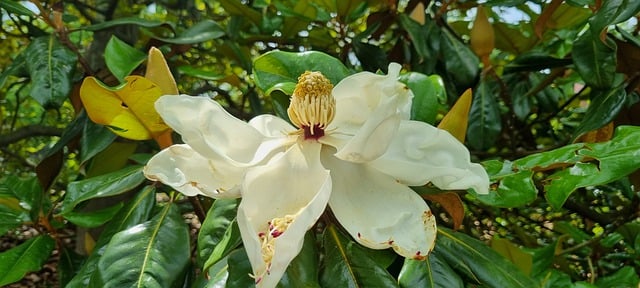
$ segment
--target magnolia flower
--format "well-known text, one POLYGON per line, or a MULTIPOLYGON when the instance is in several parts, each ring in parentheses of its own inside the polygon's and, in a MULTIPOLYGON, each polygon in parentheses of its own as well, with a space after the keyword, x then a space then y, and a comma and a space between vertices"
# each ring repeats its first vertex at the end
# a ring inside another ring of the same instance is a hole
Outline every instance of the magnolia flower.
POLYGON ((391 248, 404 257, 422 260, 433 248, 436 235, 435 219, 425 201, 409 187, 430 183, 442 189, 473 189, 478 193, 488 193, 489 179, 482 166, 470 162, 469 151, 449 133, 421 122, 408 120, 413 93, 397 80, 401 66, 391 63, 388 76, 366 72, 358 73, 344 79, 335 88, 320 72, 307 72, 300 76, 292 96, 288 112, 291 123, 271 115, 260 115, 246 123, 227 113, 218 103, 207 98, 186 96, 162 96, 154 106, 167 124, 181 135, 185 144, 174 145, 153 156, 143 171, 149 179, 160 181, 189 196, 200 194, 216 198, 243 197, 238 209, 237 221, 258 287, 275 287, 289 264, 302 248, 304 235, 315 223, 328 205, 338 221, 358 243, 373 249, 391 248))

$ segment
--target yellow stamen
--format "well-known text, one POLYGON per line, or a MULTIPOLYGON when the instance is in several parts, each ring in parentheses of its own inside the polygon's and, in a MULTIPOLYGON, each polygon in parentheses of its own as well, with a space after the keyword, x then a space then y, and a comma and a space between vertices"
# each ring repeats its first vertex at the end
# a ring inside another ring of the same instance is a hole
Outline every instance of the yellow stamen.
POLYGON ((290 105, 287 111, 289 118, 296 127, 306 130, 312 135, 320 131, 315 129, 324 130, 333 119, 335 114, 335 100, 331 93, 333 86, 328 79, 319 72, 313 72, 307 71, 298 78, 298 82, 291 98, 290 105))

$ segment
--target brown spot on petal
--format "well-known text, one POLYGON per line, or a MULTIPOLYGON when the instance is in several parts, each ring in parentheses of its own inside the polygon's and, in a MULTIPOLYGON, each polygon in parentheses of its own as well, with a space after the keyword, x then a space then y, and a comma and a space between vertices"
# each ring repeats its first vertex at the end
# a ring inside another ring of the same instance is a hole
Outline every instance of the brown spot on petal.
POLYGON ((358 239, 359 238, 361 238, 361 234, 359 231, 357 234, 358 239))
POLYGON ((388 245, 393 245, 394 241, 392 240, 390 240, 386 243, 388 243, 388 245))
POLYGON ((422 254, 421 251, 417 251, 413 258, 415 260, 421 261, 426 259, 426 256, 420 255, 422 254))

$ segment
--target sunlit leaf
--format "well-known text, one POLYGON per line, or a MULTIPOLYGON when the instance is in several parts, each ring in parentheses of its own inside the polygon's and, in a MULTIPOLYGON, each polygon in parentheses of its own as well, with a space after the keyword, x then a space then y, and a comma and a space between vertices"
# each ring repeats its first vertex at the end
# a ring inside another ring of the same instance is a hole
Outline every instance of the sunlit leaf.
POLYGON ((115 77, 122 82, 126 76, 127 76, 146 59, 146 55, 113 35, 105 47, 105 63, 115 77))
POLYGON ((99 124, 107 126, 116 134, 122 137, 135 140, 143 140, 160 137, 170 129, 155 110, 154 103, 163 93, 160 87, 144 77, 138 76, 129 76, 125 78, 126 83, 119 87, 113 88, 106 87, 93 77, 85 78, 80 91, 81 98, 91 120, 99 124))
POLYGON ((54 239, 47 235, 40 235, 26 241, 26 242, 8 250, 0 253, 0 285, 3 286, 20 280, 26 273, 39 270, 42 266, 49 258, 54 248, 55 244, 54 239))
POLYGON ((255 59, 254 64, 254 75, 257 86, 268 94, 275 89, 277 84, 290 83, 297 83, 297 78, 306 71, 310 70, 319 71, 335 85, 341 80, 350 74, 346 67, 337 59, 323 53, 314 51, 310 52, 295 53, 280 51, 272 51, 261 56, 255 59))
POLYGON ((506 239, 495 237, 491 240, 491 248, 498 252, 501 255, 512 262, 514 264, 522 271, 527 275, 531 275, 532 268, 533 262, 533 258, 532 254, 525 252, 513 243, 506 239))
POLYGON ((439 108, 443 105, 440 103, 446 103, 446 94, 443 82, 441 77, 437 75, 428 76, 417 72, 409 72, 400 76, 398 80, 404 83, 412 90, 414 97, 412 101, 411 114, 411 119, 424 122, 430 124, 434 124, 439 108))
POLYGON ((519 207, 524 206, 534 201, 537 197, 538 192, 532 178, 534 171, 525 169, 519 170, 515 168, 512 162, 508 161, 503 162, 496 160, 483 162, 486 169, 495 188, 488 194, 476 194, 475 191, 471 191, 480 201, 489 205, 499 207, 519 207))

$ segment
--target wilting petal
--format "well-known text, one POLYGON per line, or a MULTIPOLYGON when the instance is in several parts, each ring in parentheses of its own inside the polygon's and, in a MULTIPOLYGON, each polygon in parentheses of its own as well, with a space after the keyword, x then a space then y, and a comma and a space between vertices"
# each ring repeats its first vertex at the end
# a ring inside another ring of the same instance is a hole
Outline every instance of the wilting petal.
POLYGON ((223 109, 217 102, 205 97, 196 97, 185 95, 177 96, 164 96, 158 99, 155 104, 156 109, 166 123, 182 136, 183 141, 204 157, 211 159, 216 158, 225 158, 239 166, 250 166, 260 162, 282 147, 282 143, 270 141, 266 141, 265 136, 245 122, 234 117, 223 109))
POLYGON ((296 130, 297 129, 284 120, 275 116, 267 114, 263 114, 255 117, 250 120, 248 124, 253 127, 265 136, 268 137, 283 137, 296 130))
POLYGON ((485 170, 481 165, 470 162, 470 154, 466 147, 448 132, 418 121, 402 121, 398 131, 386 153, 379 158, 369 163, 369 165, 384 173, 390 175, 408 186, 419 186, 430 182, 441 189, 448 190, 473 188, 478 194, 488 194, 489 178, 485 170))
POLYGON ((144 169, 144 174, 149 180, 160 181, 172 187, 178 191, 188 196, 193 196, 199 194, 215 198, 234 198, 241 197, 237 186, 240 182, 246 168, 237 168, 221 159, 217 161, 211 161, 199 154, 186 144, 170 146, 152 157, 144 169))
POLYGON ((411 106, 412 93, 405 85, 397 81, 401 67, 398 63, 390 63, 388 71, 388 75, 379 75, 368 72, 363 72, 355 74, 344 79, 334 87, 332 92, 336 102, 336 114, 333 121, 329 126, 329 130, 335 128, 352 133, 359 129, 362 125, 372 117, 372 113, 382 106, 393 111, 399 115, 401 119, 409 119, 411 106), (388 101, 388 98, 397 98, 397 101, 388 101))
POLYGON ((333 189, 329 204, 335 216, 342 225, 358 243, 373 249, 383 249, 391 247, 400 255, 413 259, 423 259, 433 248, 436 235, 436 224, 435 219, 425 201, 416 193, 406 186, 395 181, 392 177, 383 174, 365 165, 351 163, 340 160, 332 156, 332 148, 324 148, 322 154, 323 165, 331 170, 333 189))
POLYGON ((309 141, 295 144, 284 153, 273 158, 267 165, 253 167, 246 175, 243 184, 243 198, 238 210, 238 223, 245 248, 252 266, 258 287, 275 287, 292 259, 299 253, 302 247, 304 235, 314 224, 323 212, 331 194, 331 182, 328 170, 324 169, 319 159, 321 144, 309 141))

